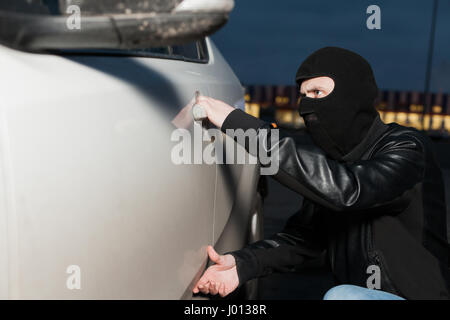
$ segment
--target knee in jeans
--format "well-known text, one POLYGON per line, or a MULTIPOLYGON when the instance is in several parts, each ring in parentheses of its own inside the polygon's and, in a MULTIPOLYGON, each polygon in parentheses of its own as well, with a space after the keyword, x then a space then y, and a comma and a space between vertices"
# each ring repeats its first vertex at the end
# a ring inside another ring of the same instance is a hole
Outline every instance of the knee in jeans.
POLYGON ((358 287, 351 285, 339 285, 334 287, 327 291, 323 299, 326 300, 359 300, 361 299, 361 295, 358 290, 354 290, 358 287))

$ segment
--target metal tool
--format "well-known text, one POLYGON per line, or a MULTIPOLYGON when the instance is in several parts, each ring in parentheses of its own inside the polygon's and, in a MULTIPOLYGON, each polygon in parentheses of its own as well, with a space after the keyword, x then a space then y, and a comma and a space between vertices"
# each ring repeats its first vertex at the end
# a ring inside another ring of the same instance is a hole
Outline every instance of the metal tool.
POLYGON ((195 95, 195 103, 192 108, 192 115, 195 122, 201 122, 206 119, 207 119, 207 113, 205 109, 202 105, 198 104, 198 97, 200 96, 200 92, 196 90, 195 95))

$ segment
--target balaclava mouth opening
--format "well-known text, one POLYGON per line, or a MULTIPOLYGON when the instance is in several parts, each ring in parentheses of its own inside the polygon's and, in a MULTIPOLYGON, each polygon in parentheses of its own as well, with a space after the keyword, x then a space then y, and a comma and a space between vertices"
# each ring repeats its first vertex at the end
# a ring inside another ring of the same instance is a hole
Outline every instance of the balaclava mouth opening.
POLYGON ((375 81, 372 70, 368 62, 358 54, 345 49, 334 47, 326 47, 316 51, 306 58, 297 71, 296 80, 299 89, 303 80, 323 76, 331 77, 334 82, 334 90, 323 98, 317 98, 301 97, 299 104, 299 113, 303 117, 307 129, 313 141, 331 157, 340 161, 344 156, 353 150, 364 138, 378 114, 373 104, 378 92, 378 88, 375 81))

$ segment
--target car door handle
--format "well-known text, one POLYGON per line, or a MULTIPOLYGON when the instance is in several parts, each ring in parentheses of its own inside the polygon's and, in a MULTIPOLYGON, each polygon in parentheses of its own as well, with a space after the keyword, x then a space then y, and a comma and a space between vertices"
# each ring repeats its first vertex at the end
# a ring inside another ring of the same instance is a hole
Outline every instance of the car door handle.
POLYGON ((199 122, 201 122, 207 119, 207 115, 206 111, 204 107, 198 104, 195 104, 192 108, 192 113, 194 121, 199 122))
POLYGON ((207 114, 205 109, 202 105, 198 104, 198 98, 201 92, 197 91, 195 93, 195 103, 192 108, 192 112, 193 120, 198 123, 201 124, 202 124, 203 121, 207 119, 207 114))

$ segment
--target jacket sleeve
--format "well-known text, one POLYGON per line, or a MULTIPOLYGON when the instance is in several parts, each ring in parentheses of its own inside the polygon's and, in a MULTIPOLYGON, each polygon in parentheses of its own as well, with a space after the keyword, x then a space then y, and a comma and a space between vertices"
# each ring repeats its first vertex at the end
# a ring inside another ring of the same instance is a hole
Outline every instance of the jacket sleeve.
POLYGON ((321 216, 319 211, 320 209, 309 201, 305 199, 301 209, 288 220, 283 230, 268 239, 255 242, 239 250, 227 253, 233 255, 236 261, 239 283, 241 285, 247 281, 254 278, 268 275, 275 272, 294 272, 306 262, 320 257, 325 250, 327 241, 326 234, 322 228, 324 224, 320 223, 321 216))
MULTIPOLYGON (((296 144, 292 137, 288 136, 280 139, 276 145, 267 145, 266 148, 275 151, 277 146, 279 156, 279 168, 274 178, 291 189, 311 200, 334 211, 367 210, 389 205, 391 210, 400 210, 409 204, 410 190, 423 179, 425 164, 425 158, 423 146, 417 137, 411 134, 403 134, 395 137, 387 137, 369 160, 362 160, 350 163, 336 161, 328 157, 318 148, 305 145, 296 144)), ((228 129, 254 129, 258 132, 264 128, 271 132, 270 125, 241 111, 236 108, 225 120, 221 130, 228 134, 228 129)), ((247 150, 251 141, 246 139, 245 146, 247 150)))

